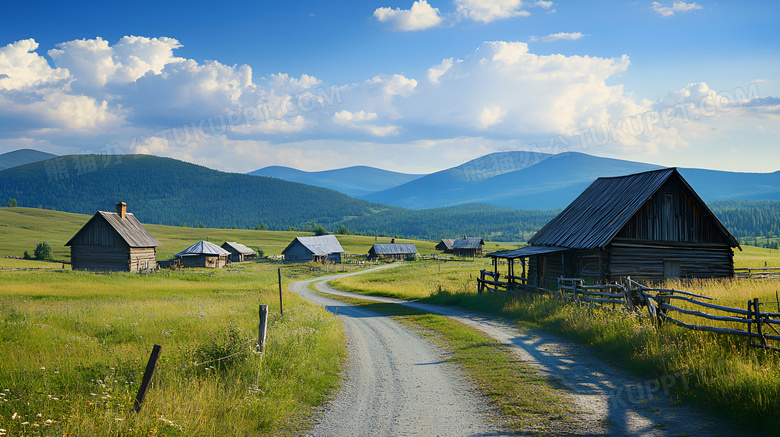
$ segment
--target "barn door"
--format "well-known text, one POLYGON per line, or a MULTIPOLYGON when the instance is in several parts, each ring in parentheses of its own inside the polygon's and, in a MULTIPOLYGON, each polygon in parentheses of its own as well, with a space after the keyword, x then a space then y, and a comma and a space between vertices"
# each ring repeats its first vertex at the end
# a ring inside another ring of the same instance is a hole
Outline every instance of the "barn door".
POLYGON ((681 275, 680 262, 675 260, 664 260, 664 280, 679 278, 681 275))

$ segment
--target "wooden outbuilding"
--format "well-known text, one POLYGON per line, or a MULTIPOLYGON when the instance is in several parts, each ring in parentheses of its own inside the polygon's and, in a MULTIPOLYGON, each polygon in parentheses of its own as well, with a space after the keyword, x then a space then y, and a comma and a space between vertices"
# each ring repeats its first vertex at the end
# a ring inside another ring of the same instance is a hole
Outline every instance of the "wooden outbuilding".
POLYGON ((222 268, 228 263, 231 253, 213 243, 206 241, 199 241, 181 252, 174 254, 176 258, 180 259, 182 267, 189 268, 195 267, 216 268, 222 268))
POLYGON ((496 272, 498 259, 507 260, 509 267, 508 280, 549 288, 554 287, 559 277, 585 278, 598 282, 616 281, 629 275, 634 280, 659 281, 671 278, 703 278, 730 277, 734 275, 733 248, 741 248, 738 242, 674 167, 624 176, 599 178, 568 206, 528 241, 529 246, 518 249, 492 253, 496 272), (522 270, 516 274, 515 262, 519 258, 522 270))
POLYGON ((412 243, 377 243, 372 246, 368 253, 368 259, 405 259, 416 256, 418 252, 415 245, 412 243))
POLYGON ((333 262, 337 263, 341 262, 341 258, 344 253, 343 249, 335 235, 324 235, 320 236, 297 237, 283 250, 284 260, 285 263, 297 263, 316 262, 320 263, 327 262, 333 262))
POLYGON ((160 242, 148 232, 132 213, 127 213, 126 203, 121 202, 116 205, 116 213, 99 211, 64 245, 70 247, 71 253, 71 265, 73 270, 110 271, 120 271, 137 272, 156 269, 156 247, 162 246, 160 242))
POLYGON ((482 248, 484 245, 484 240, 478 237, 462 237, 464 238, 453 239, 452 252, 457 256, 465 256, 474 257, 482 254, 482 248))
POLYGON ((242 262, 248 259, 252 258, 256 255, 255 251, 244 245, 236 242, 226 242, 221 245, 221 247, 230 253, 229 259, 233 262, 242 262))
POLYGON ((452 253, 453 247, 453 243, 456 239, 442 239, 435 247, 435 249, 443 252, 444 253, 452 253))

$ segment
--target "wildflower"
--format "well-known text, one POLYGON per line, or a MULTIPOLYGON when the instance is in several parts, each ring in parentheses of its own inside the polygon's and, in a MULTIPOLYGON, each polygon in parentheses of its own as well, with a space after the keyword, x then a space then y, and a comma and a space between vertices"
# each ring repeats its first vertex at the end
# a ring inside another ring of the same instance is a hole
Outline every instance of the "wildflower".
POLYGON ((44 367, 40 367, 41 370, 46 370, 46 368, 44 367))
POLYGON ((20 416, 15 412, 14 412, 11 418, 12 420, 17 418, 20 416))

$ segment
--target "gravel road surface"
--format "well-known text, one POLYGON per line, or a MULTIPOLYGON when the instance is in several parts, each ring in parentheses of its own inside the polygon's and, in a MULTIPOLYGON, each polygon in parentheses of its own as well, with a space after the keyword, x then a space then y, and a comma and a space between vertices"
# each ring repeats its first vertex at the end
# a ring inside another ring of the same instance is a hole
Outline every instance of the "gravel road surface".
MULTIPOLYGON (((545 331, 525 328, 508 321, 455 308, 425 304, 397 299, 360 295, 334 289, 325 282, 335 277, 315 279, 317 289, 321 292, 383 302, 397 303, 428 312, 447 316, 480 330, 511 348, 519 359, 532 365, 554 382, 563 387, 579 412, 569 420, 561 421, 559 428, 551 430, 554 435, 669 436, 746 436, 754 434, 736 428, 701 409, 684 406, 671 401, 670 386, 653 379, 643 380, 630 373, 617 368, 594 355, 588 348, 557 337, 545 331)), ((358 400, 355 396, 376 396, 372 393, 349 393, 355 388, 346 388, 339 397, 339 402, 349 402, 347 398, 353 399, 362 419, 372 421, 383 413, 369 408, 372 401, 358 400)), ((371 352, 371 346, 356 345, 350 337, 350 365, 347 376, 354 381, 361 376, 353 376, 353 363, 367 359, 361 354, 382 353, 381 351, 371 352)), ((451 434, 419 431, 418 435, 499 435, 485 434, 483 430, 454 427, 451 434)), ((392 427, 375 428, 368 435, 407 435, 392 427)), ((350 307, 329 300, 325 305, 334 305, 333 310, 341 314, 348 332, 352 331, 343 314, 350 307)), ((322 297, 310 292, 304 294, 300 289, 308 287, 309 281, 294 284, 295 290, 316 303, 322 297)), ((340 413, 327 411, 322 424, 327 424, 340 413)), ((425 413, 427 417, 439 415, 438 411, 429 408, 425 413)), ((331 433, 327 427, 323 435, 356 435, 361 434, 331 433)), ((376 336, 381 336, 382 329, 395 329, 377 326, 376 336)), ((437 423, 448 421, 450 416, 443 416, 437 423)), ((389 347, 386 354, 396 354, 389 347)), ((425 429, 439 430, 433 427, 425 429)))
POLYGON ((317 294, 308 289, 309 282, 335 278, 335 276, 291 283, 290 289, 315 303, 325 306, 336 315, 343 324, 347 338, 349 356, 345 372, 346 377, 338 394, 325 408, 315 420, 319 423, 307 434, 313 436, 486 436, 506 435, 491 419, 499 416, 474 392, 475 388, 464 378, 453 364, 445 362, 438 350, 418 335, 390 317, 317 294))

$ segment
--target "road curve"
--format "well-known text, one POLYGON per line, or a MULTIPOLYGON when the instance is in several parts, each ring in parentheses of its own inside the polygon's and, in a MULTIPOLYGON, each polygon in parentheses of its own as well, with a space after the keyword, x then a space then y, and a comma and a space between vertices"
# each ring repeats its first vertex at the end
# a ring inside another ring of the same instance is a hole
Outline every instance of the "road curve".
POLYGON ((325 293, 359 298, 374 301, 400 304, 426 312, 447 316, 483 332, 510 348, 521 361, 531 364, 550 379, 562 385, 580 413, 572 415, 570 420, 560 422, 558 428, 550 431, 555 435, 666 436, 692 435, 699 436, 742 436, 755 435, 748 431, 737 428, 703 410, 680 405, 670 400, 673 395, 670 387, 665 387, 655 379, 638 379, 635 375, 617 368, 594 355, 589 348, 558 337, 542 330, 522 328, 509 321, 456 308, 426 304, 398 299, 354 294, 335 289, 323 281, 315 285, 318 290, 325 293))
POLYGON ((464 378, 453 364, 446 362, 434 346, 390 317, 356 306, 319 295, 308 288, 311 282, 320 281, 316 287, 327 286, 324 282, 343 275, 336 275, 291 283, 288 289, 317 304, 322 305, 335 314, 343 324, 347 338, 349 356, 345 370, 345 379, 339 392, 316 420, 318 424, 307 434, 313 436, 481 436, 504 435, 499 426, 489 420, 496 415, 475 392, 473 386, 464 378))

